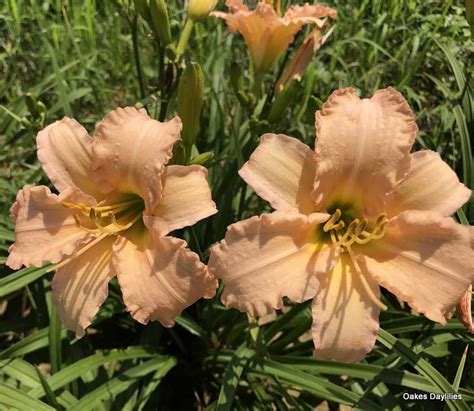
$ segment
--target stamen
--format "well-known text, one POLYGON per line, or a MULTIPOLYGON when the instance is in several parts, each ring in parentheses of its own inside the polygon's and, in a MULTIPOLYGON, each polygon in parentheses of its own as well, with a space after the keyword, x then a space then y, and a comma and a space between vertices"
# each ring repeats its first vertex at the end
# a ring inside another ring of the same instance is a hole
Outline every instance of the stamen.
POLYGON ((329 232, 331 240, 334 246, 350 247, 353 243, 362 244, 366 244, 371 241, 381 239, 385 234, 385 226, 388 221, 386 213, 383 213, 378 216, 373 230, 370 232, 366 230, 368 223, 368 218, 363 218, 361 222, 358 218, 352 220, 344 233, 345 223, 341 218, 342 214, 340 210, 336 209, 329 219, 324 225, 323 228, 324 232, 329 232))
POLYGON ((342 214, 340 210, 338 209, 337 208, 333 214, 332 214, 330 218, 325 224, 322 229, 326 232, 333 229, 335 226, 335 224, 334 223, 339 220, 342 214))
POLYGON ((97 210, 103 211, 114 210, 115 213, 119 209, 125 209, 132 205, 142 201, 142 200, 138 198, 139 199, 135 199, 112 205, 107 206, 93 207, 97 210))
POLYGON ((368 283, 366 278, 360 267, 354 254, 351 248, 349 246, 347 249, 352 261, 354 268, 359 276, 364 289, 366 292, 370 300, 382 310, 385 311, 388 307, 379 300, 374 294, 368 283))
POLYGON ((76 203, 63 202, 63 205, 67 208, 77 209, 81 210, 81 214, 75 214, 74 218, 78 227, 87 232, 92 233, 116 234, 129 228, 138 221, 142 214, 141 210, 133 206, 143 201, 140 198, 106 206, 102 205, 108 200, 103 200, 95 206, 87 206, 81 203, 76 203), (118 218, 117 216, 120 213, 124 214, 118 218), (88 220, 84 223, 84 216, 88 220))

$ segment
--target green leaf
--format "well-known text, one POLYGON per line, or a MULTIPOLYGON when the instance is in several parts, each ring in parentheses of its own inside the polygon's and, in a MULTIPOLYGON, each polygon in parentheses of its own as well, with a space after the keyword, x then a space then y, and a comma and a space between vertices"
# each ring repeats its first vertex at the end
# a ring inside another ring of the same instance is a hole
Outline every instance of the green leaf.
POLYGON ((55 411, 55 408, 51 407, 48 405, 36 399, 31 398, 25 393, 19 390, 4 384, 0 382, 0 404, 4 406, 15 408, 19 410, 49 411, 55 411))
POLYGON ((188 331, 192 334, 199 337, 204 340, 208 339, 207 338, 205 330, 198 324, 193 320, 189 318, 181 316, 177 316, 175 322, 180 326, 188 331))
POLYGON ((216 408, 219 411, 230 411, 231 409, 232 403, 235 397, 235 392, 241 377, 243 371, 251 357, 255 355, 255 351, 247 347, 245 343, 244 343, 235 351, 226 368, 217 403, 216 408))
POLYGON ((0 240, 5 240, 11 242, 12 242, 15 240, 15 236, 13 232, 4 228, 0 227, 0 240))
POLYGON ((51 373, 53 374, 60 370, 62 359, 62 342, 61 333, 63 328, 55 305, 54 304, 51 306, 50 319, 49 332, 48 336, 49 340, 49 348, 51 368, 51 373))
POLYGON ((34 388, 40 386, 40 381, 37 374, 36 369, 34 366, 20 358, 16 358, 14 359, 10 359, 0 360, 0 373, 15 379, 24 387, 34 388))
POLYGON ((330 382, 326 378, 317 377, 278 363, 271 360, 263 360, 263 365, 254 369, 249 368, 247 372, 253 374, 277 377, 282 383, 284 382, 295 390, 298 387, 320 398, 364 409, 377 410, 384 409, 377 404, 357 394, 330 382))
POLYGON ((466 347, 460 361, 453 384, 453 386, 455 390, 455 392, 458 392, 461 380, 465 365, 469 348, 469 345, 466 345, 466 347))
MULTIPOLYGON (((451 392, 451 393, 455 392, 454 387, 433 367, 425 360, 413 351, 399 340, 384 329, 380 329, 378 334, 377 339, 382 345, 391 350, 396 352, 406 360, 418 371, 436 386, 437 388, 446 393, 451 392)), ((446 400, 447 404, 451 410, 464 410, 469 411, 470 409, 464 400, 446 400)))
POLYGON ((312 374, 335 375, 333 376, 347 375, 348 377, 359 378, 368 381, 374 380, 397 385, 426 392, 441 392, 429 381, 425 377, 405 371, 399 370, 393 370, 383 366, 359 363, 355 364, 348 364, 331 361, 326 361, 313 358, 290 356, 276 355, 271 358, 280 363, 283 363, 294 369, 298 369, 312 374))
MULTIPOLYGON (((55 391, 65 386, 81 376, 85 373, 98 368, 102 365, 114 361, 120 361, 143 358, 149 358, 157 355, 156 351, 141 347, 131 347, 126 350, 115 350, 107 351, 95 354, 80 360, 62 369, 48 379, 48 383, 53 391, 55 391)), ((45 393, 40 389, 36 388, 28 393, 35 398, 39 398, 45 393)))
POLYGON ((57 410, 61 410, 62 408, 58 403, 57 399, 54 393, 51 389, 46 379, 42 373, 37 369, 37 374, 41 383, 41 385, 45 393, 48 403, 52 406, 57 410))
POLYGON ((49 265, 39 268, 31 267, 23 269, 11 274, 6 277, 0 279, 0 297, 3 297, 16 291, 22 288, 45 275, 47 271, 50 266, 49 265))
MULTIPOLYGON (((311 394, 319 398, 365 409, 376 410, 383 410, 380 406, 373 402, 359 395, 329 381, 325 378, 315 376, 310 374, 276 362, 272 360, 262 359, 258 362, 248 364, 246 371, 246 375, 256 376, 260 378, 266 378, 271 377, 276 378, 278 382, 287 386, 287 388, 302 390, 311 394)), ((228 363, 232 358, 232 354, 219 352, 207 358, 207 362, 228 363)))
MULTIPOLYGON (((16 357, 24 355, 48 346, 49 342, 49 338, 48 334, 49 330, 49 327, 35 332, 27 337, 16 343, 4 350, 0 354, 0 359, 16 357)), ((64 328, 61 332, 61 338, 65 338, 67 334, 66 330, 64 328)))
POLYGON ((88 410, 99 404, 104 400, 112 399, 143 377, 158 370, 161 371, 160 376, 163 377, 174 367, 177 362, 175 358, 164 356, 158 356, 158 357, 139 365, 129 369, 103 384, 80 399, 78 403, 73 406, 68 410, 73 411, 79 411, 88 410))

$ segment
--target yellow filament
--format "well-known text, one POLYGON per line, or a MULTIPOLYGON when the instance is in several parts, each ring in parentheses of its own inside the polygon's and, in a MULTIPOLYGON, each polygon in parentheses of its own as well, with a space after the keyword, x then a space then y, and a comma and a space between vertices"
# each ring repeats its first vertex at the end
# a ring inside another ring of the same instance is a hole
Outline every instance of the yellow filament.
POLYGON ((82 248, 61 262, 49 268, 47 271, 48 272, 54 271, 68 264, 74 259, 78 257, 98 243, 102 240, 110 234, 108 234, 104 233, 96 238, 92 241, 88 243, 82 248))
POLYGON ((340 210, 338 209, 337 208, 333 214, 332 214, 330 218, 325 224, 322 229, 326 232, 330 231, 331 230, 335 227, 335 222, 339 220, 342 214, 340 210))
POLYGON ((74 218, 78 227, 87 232, 92 233, 116 234, 129 228, 141 217, 142 213, 132 206, 137 204, 143 200, 137 198, 132 200, 122 202, 110 205, 104 205, 105 199, 95 206, 88 206, 82 203, 73 203, 63 202, 63 205, 67 208, 77 209, 81 210, 81 214, 75 214, 74 218), (81 219, 81 215, 85 216, 89 222, 92 223, 92 227, 85 225, 81 219), (126 211, 126 213, 117 220, 117 214, 126 211), (127 221, 130 217, 131 221, 127 221))
POLYGON ((336 246, 342 246, 346 248, 350 247, 354 242, 358 244, 365 244, 371 241, 381 239, 385 234, 385 226, 388 221, 388 219, 385 213, 380 214, 377 218, 373 232, 365 231, 369 221, 365 218, 361 221, 356 218, 351 222, 344 233, 340 233, 345 226, 344 222, 340 219, 343 213, 337 208, 323 227, 324 232, 329 231, 332 243, 336 246))
POLYGON ((359 276, 363 287, 368 296, 370 300, 382 310, 385 311, 388 307, 379 300, 374 294, 368 283, 366 278, 360 267, 354 254, 351 248, 349 246, 347 249, 351 258, 354 268, 359 276))

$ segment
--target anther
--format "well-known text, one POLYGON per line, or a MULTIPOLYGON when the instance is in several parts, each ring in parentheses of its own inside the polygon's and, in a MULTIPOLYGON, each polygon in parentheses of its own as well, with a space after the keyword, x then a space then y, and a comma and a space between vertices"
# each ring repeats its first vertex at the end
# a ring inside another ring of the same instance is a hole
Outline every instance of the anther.
POLYGON ((338 209, 337 208, 333 214, 332 214, 330 218, 325 224, 322 229, 326 232, 330 231, 330 230, 334 229, 335 225, 335 224, 340 218, 342 214, 340 210, 338 209))

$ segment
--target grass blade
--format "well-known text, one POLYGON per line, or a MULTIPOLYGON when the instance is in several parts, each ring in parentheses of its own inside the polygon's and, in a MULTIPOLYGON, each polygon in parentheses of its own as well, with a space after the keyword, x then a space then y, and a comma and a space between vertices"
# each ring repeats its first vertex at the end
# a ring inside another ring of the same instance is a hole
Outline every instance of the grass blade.
POLYGON ((55 411, 56 409, 36 399, 31 398, 24 392, 14 388, 0 382, 0 403, 4 406, 15 408, 19 410, 51 411, 55 411))
POLYGON ((68 410, 73 411, 79 411, 92 409, 104 400, 112 399, 143 377, 158 370, 161 371, 160 376, 163 377, 175 366, 177 362, 175 358, 171 357, 160 356, 125 371, 89 393, 80 399, 78 403, 73 406, 68 410))

